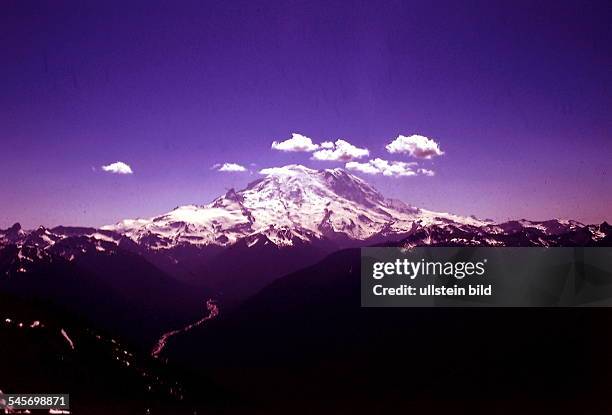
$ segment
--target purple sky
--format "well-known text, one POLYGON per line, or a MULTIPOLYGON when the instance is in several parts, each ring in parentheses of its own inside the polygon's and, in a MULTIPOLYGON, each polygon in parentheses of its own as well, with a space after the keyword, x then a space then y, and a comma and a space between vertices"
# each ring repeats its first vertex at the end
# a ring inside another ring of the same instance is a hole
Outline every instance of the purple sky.
POLYGON ((436 172, 435 177, 387 177, 359 174, 386 194, 425 208, 495 219, 568 217, 591 223, 612 219, 612 27, 610 2, 467 2, 454 0, 446 2, 250 1, 188 2, 97 2, 4 2, 0 21, 0 228, 19 220, 25 227, 67 225, 103 225, 128 217, 151 216, 185 203, 206 203, 232 186, 239 188, 257 177, 257 169, 297 162, 314 168, 341 167, 343 163, 312 161, 309 153, 286 153, 270 149, 271 141, 288 139, 293 131, 319 142, 341 138, 370 150, 371 157, 414 162, 408 155, 386 153, 384 146, 400 134, 421 134, 436 140, 446 154, 418 163, 436 172), (214 163, 236 162, 253 169, 254 173, 221 173, 210 169, 214 163), (100 166, 119 160, 129 163, 135 174, 117 175, 101 171, 100 166))

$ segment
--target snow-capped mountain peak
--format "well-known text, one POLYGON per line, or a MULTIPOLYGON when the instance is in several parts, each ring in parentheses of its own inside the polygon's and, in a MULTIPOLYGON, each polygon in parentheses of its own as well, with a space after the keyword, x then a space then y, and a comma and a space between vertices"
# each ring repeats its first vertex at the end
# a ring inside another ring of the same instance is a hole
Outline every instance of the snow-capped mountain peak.
POLYGON ((264 235, 278 246, 291 245, 297 240, 307 241, 317 239, 342 237, 354 240, 366 240, 382 232, 389 234, 402 234, 410 231, 415 223, 422 225, 453 222, 480 226, 486 224, 476 219, 457 216, 414 208, 402 202, 387 199, 365 181, 341 169, 313 170, 299 164, 261 170, 265 175, 238 192, 233 189, 206 205, 189 205, 179 207, 166 214, 148 219, 125 220, 115 225, 102 228, 124 234, 140 244, 144 242, 152 248, 168 248, 181 243, 203 245, 230 245, 243 238, 264 235))
MULTIPOLYGON (((217 254, 242 255, 249 250, 266 262, 267 252, 290 246, 304 248, 305 258, 318 258, 321 253, 348 246, 366 246, 380 243, 407 247, 428 245, 435 246, 611 246, 612 228, 607 222, 597 225, 584 225, 576 221, 553 219, 544 221, 514 220, 501 223, 415 208, 401 201, 386 198, 365 181, 341 169, 314 170, 300 165, 290 165, 264 170, 262 177, 238 191, 231 189, 208 204, 180 206, 162 215, 144 219, 128 219, 100 229, 62 226, 24 231, 18 223, 5 230, 0 229, 0 262, 11 267, 5 274, 26 272, 40 261, 52 262, 58 257, 70 262, 84 256, 94 255, 114 256, 121 250, 141 254, 173 274, 181 275, 201 272, 201 266, 217 254)), ((272 275, 272 271, 266 268, 262 273, 272 275)))

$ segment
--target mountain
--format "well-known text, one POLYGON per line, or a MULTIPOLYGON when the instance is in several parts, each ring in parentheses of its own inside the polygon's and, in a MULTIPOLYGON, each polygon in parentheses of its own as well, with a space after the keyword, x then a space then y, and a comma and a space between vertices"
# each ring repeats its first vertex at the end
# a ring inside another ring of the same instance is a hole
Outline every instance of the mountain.
POLYGON ((408 408, 418 413, 576 413, 588 401, 591 413, 608 413, 607 391, 612 385, 612 360, 606 358, 612 345, 612 337, 601 335, 611 320, 608 309, 551 309, 505 308, 482 309, 474 308, 363 308, 360 299, 360 249, 351 248, 333 253, 318 263, 277 279, 236 308, 221 315, 203 330, 195 330, 179 337, 168 351, 168 360, 209 375, 252 401, 260 413, 364 413, 403 414, 408 408))
POLYGON ((410 232, 415 224, 426 226, 434 224, 455 223, 484 226, 485 222, 476 219, 418 209, 399 201, 385 199, 378 191, 361 179, 340 169, 313 170, 300 165, 289 165, 284 167, 271 169, 265 177, 249 184, 245 189, 238 191, 233 189, 205 206, 190 205, 178 207, 169 213, 149 219, 130 219, 103 228, 126 236, 138 243, 153 249, 167 249, 181 244, 229 246, 245 238, 250 246, 263 241, 280 246, 290 246, 298 242, 313 242, 324 239, 365 241, 379 235, 401 235, 410 232))
POLYGON ((563 246, 567 247, 576 246, 612 246, 612 227, 605 222, 599 225, 584 225, 576 221, 555 219, 544 221, 531 221, 523 219, 497 224, 488 224, 484 226, 462 225, 456 223, 436 224, 428 226, 416 226, 408 236, 397 243, 393 243, 390 245, 407 247, 422 246, 505 246, 518 247, 541 246, 563 246))
POLYGON ((44 301, 88 319, 100 327, 122 333, 127 338, 146 348, 155 340, 160 332, 200 316, 210 292, 202 287, 194 287, 179 281, 165 273, 134 251, 136 245, 128 239, 95 229, 58 227, 50 230, 42 227, 30 232, 24 232, 16 225, 0 234, 5 239, 0 245, 0 292, 10 294, 30 300, 44 301))
MULTIPOLYGON (((98 328, 92 328, 79 317, 60 312, 41 303, 18 300, 0 291, 0 349, 4 357, 0 389, 6 393, 18 391, 46 391, 50 393, 70 393, 71 413, 100 414, 168 414, 219 413, 219 399, 227 399, 229 395, 205 377, 181 373, 133 348, 120 337, 98 328)), ((4 411, 0 413, 31 413, 28 411, 4 411)))
MULTIPOLYGON (((612 246, 612 227, 607 223, 589 226, 572 220, 554 219, 543 221, 518 220, 501 223, 416 208, 400 201, 387 199, 365 181, 340 169, 318 171, 295 165, 274 169, 242 190, 231 190, 207 204, 182 206, 158 217, 126 220, 100 228, 62 226, 25 230, 18 224, 0 232, 0 311, 7 298, 19 305, 31 302, 71 315, 71 319, 50 318, 47 310, 28 319, 42 321, 54 330, 28 332, 22 339, 19 325, 6 327, 0 345, 8 343, 13 373, 32 356, 43 356, 56 374, 68 369, 67 391, 84 380, 79 368, 88 367, 109 385, 120 375, 111 364, 118 346, 106 344, 82 327, 90 327, 126 342, 125 348, 144 359, 161 337, 167 344, 157 362, 183 363, 187 373, 203 374, 247 400, 249 412, 254 404, 263 413, 393 413, 405 408, 426 411, 444 395, 456 399, 476 392, 515 403, 508 413, 521 411, 527 398, 584 393, 597 394, 596 386, 612 384, 609 367, 594 360, 611 346, 596 335, 609 319, 596 311, 505 310, 375 309, 360 308, 359 281, 359 246, 612 246), (199 327, 206 316, 205 304, 210 297, 219 303, 219 316, 199 327), (76 362, 59 328, 66 328, 78 350, 76 362), (594 377, 601 366, 605 383, 594 377), (572 353, 586 358, 566 360, 572 353), (505 391, 517 391, 518 396, 509 396, 505 391)), ((15 388, 48 385, 53 379, 32 369, 15 388)), ((141 391, 142 383, 129 381, 125 392, 141 391)), ((138 408, 150 402, 147 393, 139 397, 138 408)))
POLYGON ((299 270, 342 248, 373 245, 496 246, 612 246, 611 226, 604 222, 600 225, 585 225, 575 221, 555 219, 544 221, 520 220, 498 223, 413 207, 401 201, 388 199, 363 180, 341 169, 313 170, 300 165, 267 169, 267 174, 238 191, 231 190, 207 204, 180 206, 165 214, 146 219, 127 219, 100 229, 62 226, 50 229, 42 227, 32 231, 24 231, 18 224, 0 233, 0 248, 12 246, 13 258, 5 253, 0 256, 0 275, 26 273, 33 264, 42 261, 52 262, 61 259, 70 262, 83 258, 125 256, 139 257, 170 277, 201 287, 228 301, 240 301, 281 276, 299 270))

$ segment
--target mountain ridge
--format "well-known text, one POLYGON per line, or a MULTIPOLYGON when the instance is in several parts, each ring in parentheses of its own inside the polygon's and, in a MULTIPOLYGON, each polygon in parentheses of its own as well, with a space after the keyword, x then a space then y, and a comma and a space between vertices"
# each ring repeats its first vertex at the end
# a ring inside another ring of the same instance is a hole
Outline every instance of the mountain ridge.
POLYGON ((112 259, 125 251, 143 258, 165 273, 179 280, 243 299, 277 278, 311 264, 340 249, 375 245, 412 247, 419 246, 612 246, 612 228, 605 222, 599 225, 585 225, 577 221, 554 219, 543 221, 516 220, 499 223, 418 208, 398 200, 388 199, 365 181, 341 169, 312 170, 299 164, 264 170, 267 174, 238 191, 231 189, 207 204, 180 206, 167 213, 147 219, 129 219, 102 228, 61 226, 24 231, 18 223, 0 233, 0 277, 27 273, 41 261, 51 263, 58 260, 77 261, 81 258, 94 256, 112 259))
POLYGON ((243 238, 264 235, 279 246, 290 246, 297 239, 305 241, 333 237, 337 234, 342 234, 353 240, 365 240, 388 227, 398 234, 410 231, 413 222, 434 223, 440 222, 439 218, 471 224, 484 225, 484 221, 416 208, 399 201, 387 199, 365 181, 340 169, 315 170, 299 165, 290 165, 268 170, 268 174, 237 191, 233 188, 207 205, 192 205, 180 206, 166 214, 147 219, 130 219, 101 228, 125 234, 137 242, 151 234, 159 236, 153 248, 167 248, 173 244, 188 243, 204 245, 230 245, 243 238))
POLYGON ((227 248, 243 240, 249 248, 259 243, 275 245, 280 248, 317 244, 331 241, 341 247, 373 243, 405 241, 408 245, 453 244, 507 246, 502 237, 529 233, 533 235, 518 245, 553 246, 560 244, 560 236, 583 231, 578 243, 590 245, 610 240, 610 226, 605 222, 599 225, 585 225, 577 221, 554 219, 541 221, 513 220, 500 223, 414 207, 402 201, 386 198, 366 181, 339 168, 316 170, 294 164, 265 170, 267 174, 238 191, 232 188, 206 205, 181 205, 169 212, 147 219, 126 219, 100 228, 59 226, 52 228, 41 227, 26 232, 18 222, 6 230, 0 230, 0 245, 14 244, 37 249, 37 257, 54 251, 69 259, 79 254, 79 249, 93 249, 104 252, 122 244, 131 250, 170 251, 186 248, 199 250, 209 247, 227 248), (77 249, 53 247, 60 241, 80 237, 83 246, 77 249), (435 233, 439 236, 433 240, 422 235, 435 233), (453 238, 455 233, 463 234, 461 239, 453 238))

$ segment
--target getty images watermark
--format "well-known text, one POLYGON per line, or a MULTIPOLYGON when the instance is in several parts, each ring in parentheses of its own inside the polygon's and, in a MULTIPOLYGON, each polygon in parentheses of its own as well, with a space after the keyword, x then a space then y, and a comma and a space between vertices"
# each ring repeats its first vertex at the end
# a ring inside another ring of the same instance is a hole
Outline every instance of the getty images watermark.
POLYGON ((463 307, 478 306, 501 307, 533 307, 612 306, 612 248, 551 248, 467 247, 455 248, 433 247, 419 247, 411 249, 391 248, 362 248, 361 253, 361 302, 363 307, 463 307))

